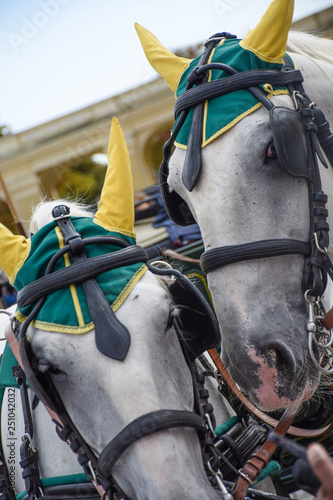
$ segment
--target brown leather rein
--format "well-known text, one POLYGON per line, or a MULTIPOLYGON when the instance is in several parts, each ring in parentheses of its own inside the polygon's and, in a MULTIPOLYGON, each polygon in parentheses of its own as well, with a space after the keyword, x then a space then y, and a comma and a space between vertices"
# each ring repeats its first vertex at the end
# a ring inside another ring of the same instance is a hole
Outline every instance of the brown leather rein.
MULTIPOLYGON (((251 415, 274 428, 274 432, 282 436, 289 434, 293 436, 309 438, 315 438, 327 433, 333 426, 333 420, 323 428, 314 430, 297 428, 291 425, 298 411, 298 405, 287 409, 279 421, 267 415, 256 407, 243 395, 238 387, 228 373, 216 349, 210 349, 208 352, 217 370, 225 382, 237 397, 247 409, 251 415)), ((275 443, 267 439, 259 451, 251 456, 240 472, 240 474, 233 487, 232 494, 235 500, 243 500, 246 494, 248 487, 253 484, 258 476, 267 465, 277 447, 275 443)), ((10 324, 5 331, 5 337, 19 365, 24 370, 22 361, 19 350, 19 344, 10 324)), ((61 417, 53 410, 45 406, 46 409, 52 419, 62 425, 61 417)), ((107 500, 107 494, 102 486, 96 483, 95 487, 103 500, 107 500)))
MULTIPOLYGON (((291 425, 296 417, 299 407, 298 405, 288 408, 279 421, 267 415, 256 407, 243 395, 238 387, 232 379, 220 358, 218 351, 211 348, 208 352, 217 370, 225 382, 237 397, 247 409, 251 415, 269 425, 274 427, 274 432, 282 437, 286 434, 299 437, 308 438, 315 438, 327 433, 333 426, 333 419, 323 428, 314 430, 297 428, 291 425)), ((262 471, 267 465, 276 449, 277 445, 268 438, 264 444, 258 452, 253 454, 243 467, 239 474, 240 474, 233 487, 232 493, 234 500, 243 500, 249 487, 253 484, 262 471)))

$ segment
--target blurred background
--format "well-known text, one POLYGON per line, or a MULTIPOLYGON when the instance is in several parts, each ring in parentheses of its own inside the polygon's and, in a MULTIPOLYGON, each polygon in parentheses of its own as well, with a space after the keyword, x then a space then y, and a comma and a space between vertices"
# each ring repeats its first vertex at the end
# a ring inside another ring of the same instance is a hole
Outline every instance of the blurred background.
MULTIPOLYGON (((9 196, 24 226, 31 215, 31 206, 39 202, 42 197, 78 196, 94 204, 98 198, 105 174, 107 149, 111 119, 116 115, 124 131, 131 157, 134 187, 138 200, 147 187, 156 183, 162 148, 169 135, 173 122, 174 95, 146 61, 133 24, 138 22, 150 30, 167 48, 180 55, 192 58, 199 54, 206 38, 219 31, 229 31, 241 38, 254 27, 269 4, 271 0, 187 0, 177 1, 143 0, 139 2, 132 0, 14 0, 0 0, 0 86, 0 170, 2 185, 0 192, 0 220, 13 230, 16 230, 8 203, 9 196)), ((295 0, 294 28, 330 37, 333 33, 333 0, 295 0)))

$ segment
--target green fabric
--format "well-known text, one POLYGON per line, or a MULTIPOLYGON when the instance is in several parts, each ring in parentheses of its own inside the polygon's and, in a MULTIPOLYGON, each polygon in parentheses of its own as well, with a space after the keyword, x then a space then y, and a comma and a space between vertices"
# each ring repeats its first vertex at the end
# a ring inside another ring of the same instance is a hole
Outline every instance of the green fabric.
MULTIPOLYGON (((235 91, 215 98, 207 102, 207 118, 202 141, 203 145, 226 127, 234 120, 244 113, 248 112, 251 108, 257 105, 258 101, 249 91, 244 89, 235 91)), ((250 51, 242 48, 239 44, 240 40, 236 39, 227 39, 220 45, 215 48, 210 62, 217 62, 226 64, 241 72, 248 70, 259 69, 267 69, 280 70, 283 66, 279 64, 268 63, 262 60, 250 51)), ((192 109, 189 113, 176 139, 176 144, 186 146, 192 122, 192 109)), ((198 64, 200 56, 191 62, 188 68, 183 74, 176 93, 177 97, 184 93, 187 83, 187 78, 189 74, 198 64)), ((211 70, 211 80, 216 80, 230 76, 228 73, 218 70, 211 70)), ((274 87, 274 90, 286 90, 286 87, 274 87)))
MULTIPOLYGON (((12 373, 12 367, 17 366, 17 361, 15 357, 10 348, 8 343, 6 343, 3 353, 1 357, 0 372, 0 390, 5 388, 12 387, 19 388, 15 378, 12 373)), ((0 401, 2 401, 3 391, 2 392, 1 397, 0 401)))
MULTIPOLYGON (((75 474, 64 476, 59 476, 48 478, 41 479, 42 485, 45 486, 63 485, 83 483, 90 482, 89 478, 83 473, 77 473, 79 474, 75 474)), ((28 493, 25 491, 21 493, 16 495, 16 500, 21 500, 28 493)))
POLYGON ((263 480, 268 477, 273 477, 281 470, 281 466, 280 465, 277 461, 273 460, 271 460, 268 464, 263 470, 258 477, 254 484, 257 484, 263 480))
MULTIPOLYGON (((50 259, 59 249, 59 242, 55 230, 57 223, 53 222, 40 229, 31 239, 31 252, 17 274, 14 285, 17 290, 45 275, 45 271, 50 259)), ((80 327, 71 292, 69 287, 48 295, 41 310, 32 324, 38 326, 42 323, 45 330, 54 330, 56 325, 66 326, 69 333, 80 333, 80 327)), ((142 267, 142 263, 138 263, 105 272, 96 278, 109 303, 113 304, 138 270, 142 267)), ((92 218, 73 218, 72 221, 75 228, 84 238, 98 236, 117 236, 131 244, 135 244, 135 239, 115 232, 110 232, 93 222, 92 218)), ((84 327, 93 326, 84 291, 82 285, 75 285, 84 320, 84 327)), ((85 249, 88 257, 94 257, 118 250, 121 248, 109 244, 87 245, 85 249)), ((62 256, 55 266, 54 272, 65 267, 65 260, 62 256)), ((31 312, 33 305, 28 305, 19 312, 25 317, 31 312)), ((17 314, 19 320, 23 320, 21 316, 17 314)))
POLYGON ((220 436, 225 433, 238 423, 238 421, 239 421, 237 416, 233 416, 225 422, 218 426, 215 430, 216 435, 219 436, 220 436))

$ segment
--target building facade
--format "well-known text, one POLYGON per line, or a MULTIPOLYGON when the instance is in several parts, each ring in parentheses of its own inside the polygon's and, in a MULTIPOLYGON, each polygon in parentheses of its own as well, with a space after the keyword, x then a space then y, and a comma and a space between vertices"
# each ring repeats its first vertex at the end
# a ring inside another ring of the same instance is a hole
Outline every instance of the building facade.
MULTIPOLYGON (((162 79, 158 78, 150 82, 123 93, 20 133, 5 136, 0 139, 0 172, 7 187, 19 217, 23 222, 29 219, 32 206, 40 201, 44 195, 57 197, 54 181, 66 167, 76 165, 83 159, 98 153, 106 153, 108 144, 111 119, 114 115, 119 119, 125 135, 131 158, 134 187, 134 191, 139 191, 157 182, 158 161, 152 152, 162 149, 162 145, 168 137, 173 121, 174 96, 162 79)), ((294 23, 293 27, 298 30, 313 32, 325 36, 333 36, 333 6, 294 23)), ((4 193, 0 191, 0 199, 5 200, 4 193)))

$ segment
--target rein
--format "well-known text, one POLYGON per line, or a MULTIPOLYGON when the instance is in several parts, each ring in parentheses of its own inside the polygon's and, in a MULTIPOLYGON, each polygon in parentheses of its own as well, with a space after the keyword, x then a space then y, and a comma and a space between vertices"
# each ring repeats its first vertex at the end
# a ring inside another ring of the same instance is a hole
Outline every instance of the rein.
MULTIPOLYGON (((221 375, 223 380, 228 386, 253 417, 260 420, 274 429, 274 433, 283 436, 287 434, 297 437, 310 439, 317 438, 324 435, 333 428, 333 418, 327 425, 320 429, 304 429, 293 427, 292 424, 296 416, 299 409, 298 405, 287 409, 284 413, 279 421, 267 415, 254 406, 242 393, 232 379, 220 358, 218 351, 215 349, 209 349, 208 353, 219 374, 221 375)), ((250 457, 250 458, 238 472, 238 477, 233 486, 232 493, 234 500, 243 500, 246 495, 248 488, 253 485, 258 477, 269 462, 278 445, 268 438, 260 449, 250 457)))

